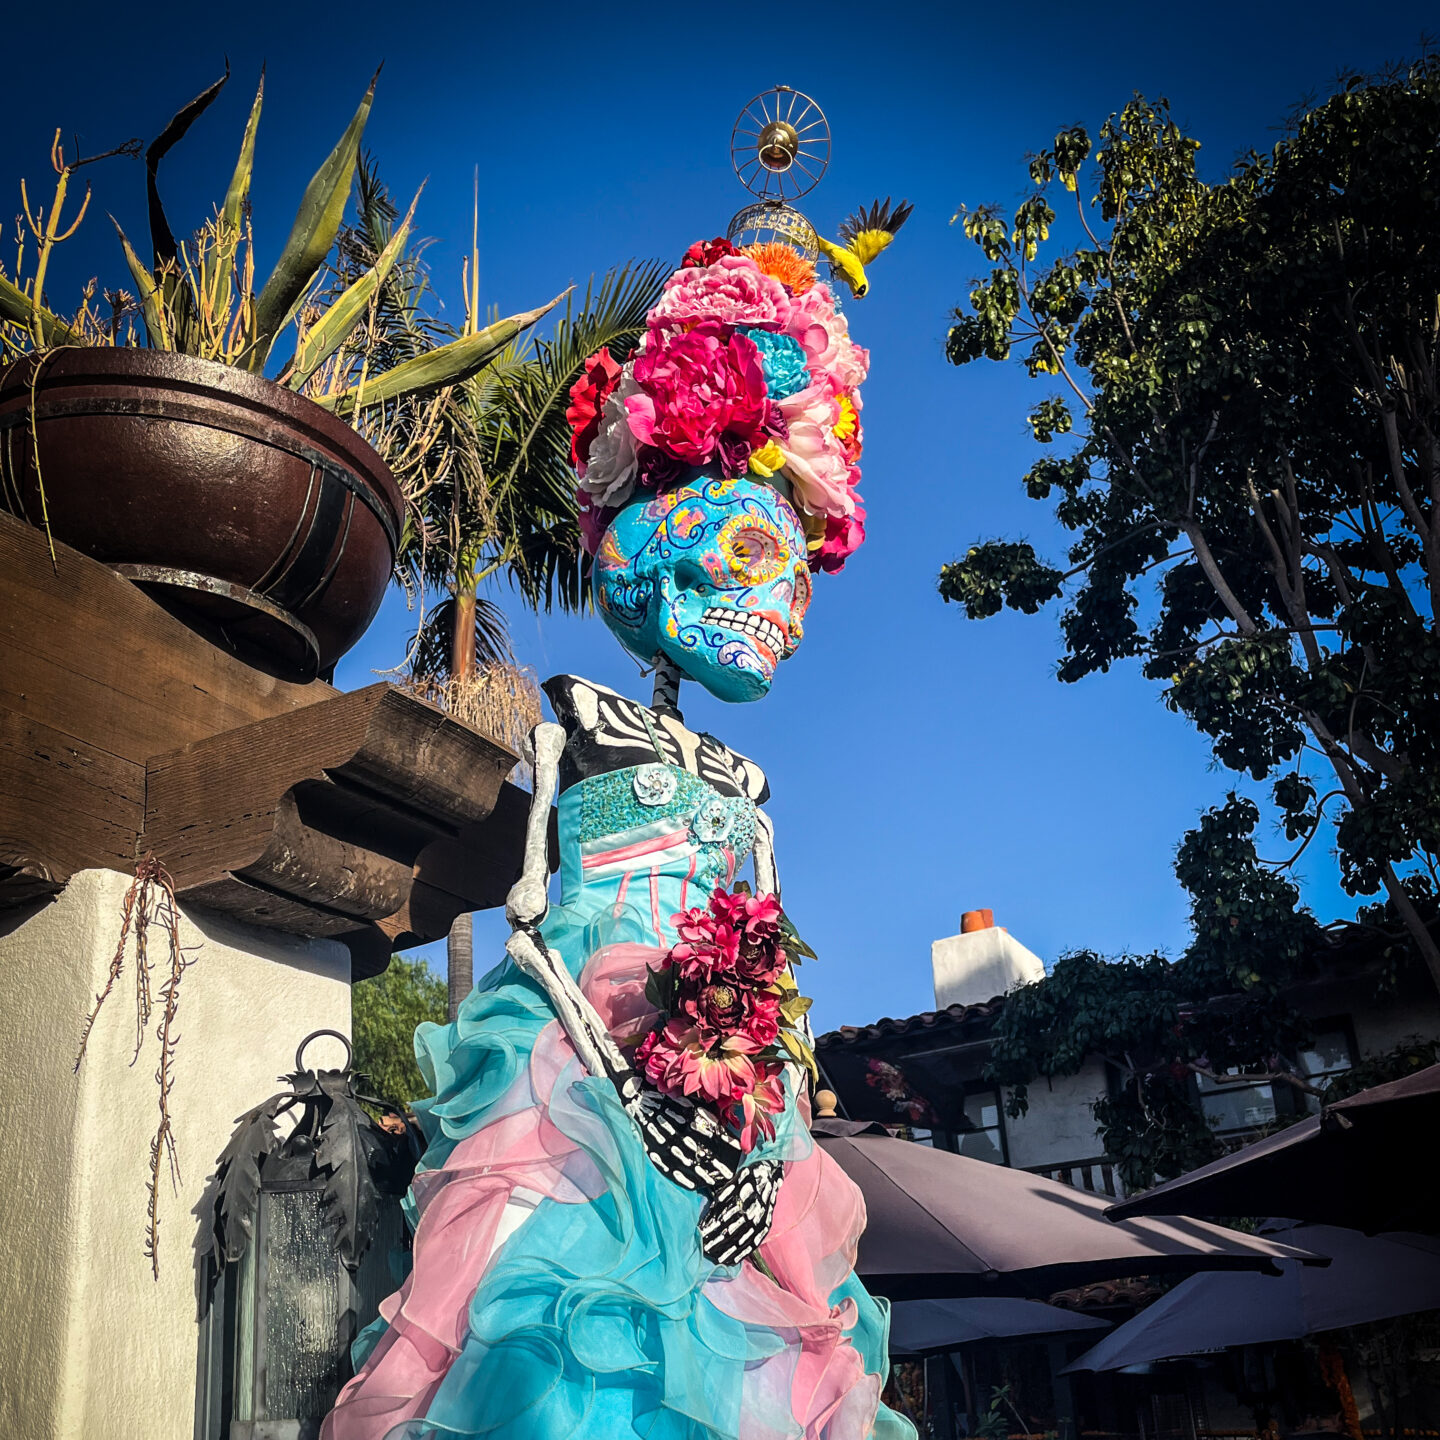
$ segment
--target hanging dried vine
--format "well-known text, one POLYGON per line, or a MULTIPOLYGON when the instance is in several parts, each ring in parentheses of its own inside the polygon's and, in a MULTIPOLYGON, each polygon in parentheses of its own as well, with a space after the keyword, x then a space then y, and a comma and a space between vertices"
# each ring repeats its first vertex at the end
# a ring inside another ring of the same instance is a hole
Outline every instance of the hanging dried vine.
POLYGON ((140 861, 122 903, 120 934, 104 986, 83 1023, 74 1071, 80 1070, 98 1015, 122 974, 132 931, 135 945, 136 1037, 130 1065, 136 1064, 154 1008, 156 992, 152 983, 153 962, 148 943, 150 925, 159 924, 167 940, 168 971, 158 989, 161 1014, 156 1030, 160 1053, 155 1076, 158 1088, 159 1123, 150 1147, 146 1235, 143 1249, 157 1281, 159 1274, 158 1238, 161 1169, 167 1162, 173 1191, 177 1191, 181 1180, 169 1104, 174 1086, 174 1059, 179 1037, 175 1028, 181 978, 193 961, 186 957, 179 930, 180 915, 169 871, 151 854, 140 861))

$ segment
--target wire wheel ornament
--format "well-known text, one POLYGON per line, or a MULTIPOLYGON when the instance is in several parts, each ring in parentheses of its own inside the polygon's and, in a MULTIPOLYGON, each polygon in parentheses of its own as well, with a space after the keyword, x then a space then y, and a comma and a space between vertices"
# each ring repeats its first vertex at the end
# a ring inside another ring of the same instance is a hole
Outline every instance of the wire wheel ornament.
POLYGON ((823 110, 810 96, 786 86, 777 86, 754 97, 740 113, 732 132, 731 157, 735 171, 742 184, 761 200, 788 201, 810 192, 823 176, 830 160, 830 130, 823 110))

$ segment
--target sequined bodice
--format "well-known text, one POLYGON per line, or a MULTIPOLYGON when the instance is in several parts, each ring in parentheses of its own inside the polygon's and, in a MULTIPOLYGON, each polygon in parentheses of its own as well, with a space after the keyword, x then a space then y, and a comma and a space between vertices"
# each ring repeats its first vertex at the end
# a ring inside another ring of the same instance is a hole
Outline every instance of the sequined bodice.
POLYGON ((698 888, 698 893, 686 897, 693 905, 716 884, 729 884, 752 852, 756 823, 754 802, 743 796, 724 796, 694 774, 669 764, 650 763, 591 777, 571 787, 559 799, 559 815, 565 895, 569 897, 627 876, 651 875, 698 888))

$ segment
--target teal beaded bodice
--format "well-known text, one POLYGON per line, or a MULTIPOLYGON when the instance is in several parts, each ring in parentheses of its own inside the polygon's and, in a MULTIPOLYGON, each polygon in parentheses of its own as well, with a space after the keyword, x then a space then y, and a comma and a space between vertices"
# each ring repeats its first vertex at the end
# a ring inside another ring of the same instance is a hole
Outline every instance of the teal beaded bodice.
POLYGON ((582 889, 609 888, 618 879, 648 875, 683 886, 678 908, 701 903, 716 884, 729 885, 752 851, 756 825, 756 807, 746 796, 724 796, 699 777, 680 767, 654 762, 593 776, 574 784, 561 795, 558 806, 564 904, 575 903, 582 889))

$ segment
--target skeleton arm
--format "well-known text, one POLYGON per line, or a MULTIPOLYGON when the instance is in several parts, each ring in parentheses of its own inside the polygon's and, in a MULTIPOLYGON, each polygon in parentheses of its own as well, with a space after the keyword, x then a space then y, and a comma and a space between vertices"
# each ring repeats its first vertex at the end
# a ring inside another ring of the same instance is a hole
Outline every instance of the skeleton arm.
POLYGON ((583 1065, 591 1074, 609 1076, 625 1096, 629 1086, 639 1086, 632 1068, 607 1031, 605 1025, 561 959, 550 950, 536 928, 548 909, 548 827, 550 810, 558 778, 559 760, 565 744, 565 731, 557 724, 541 723, 526 742, 526 757, 534 769, 534 785, 528 821, 522 874, 507 896, 506 914, 513 931, 505 947, 516 965, 544 988, 583 1065))
POLYGON ((774 857, 774 835, 773 824, 764 811, 756 808, 756 829, 752 852, 757 894, 773 894, 779 899, 780 888, 774 857))

